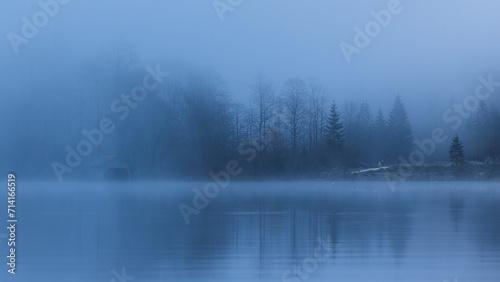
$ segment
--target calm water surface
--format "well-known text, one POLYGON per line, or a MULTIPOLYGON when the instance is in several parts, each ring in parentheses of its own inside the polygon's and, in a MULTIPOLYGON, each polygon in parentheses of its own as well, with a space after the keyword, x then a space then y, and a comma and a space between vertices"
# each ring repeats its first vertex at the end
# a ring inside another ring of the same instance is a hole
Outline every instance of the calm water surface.
MULTIPOLYGON (((179 210, 179 204, 193 205, 193 188, 203 189, 204 183, 28 183, 18 182, 17 274, 13 277, 7 273, 6 258, 8 252, 5 231, 0 231, 0 246, 4 263, 0 281, 245 281, 447 281, 500 281, 500 183, 406 183, 392 192, 385 183, 312 182, 290 183, 231 183, 195 215, 190 216, 188 226, 179 210)), ((0 210, 6 211, 6 202, 2 200, 0 210)))

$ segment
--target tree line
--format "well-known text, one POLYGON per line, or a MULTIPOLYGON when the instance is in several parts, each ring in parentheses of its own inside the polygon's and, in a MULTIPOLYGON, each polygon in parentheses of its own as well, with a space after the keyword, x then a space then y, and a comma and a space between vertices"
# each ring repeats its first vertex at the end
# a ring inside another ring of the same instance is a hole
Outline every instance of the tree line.
MULTIPOLYGON (((245 175, 249 177, 298 176, 315 176, 321 170, 336 167, 344 168, 374 166, 381 161, 388 163, 396 162, 399 155, 408 153, 412 148, 412 130, 405 107, 400 96, 396 96, 390 112, 386 115, 380 110, 374 115, 368 102, 356 103, 351 101, 340 104, 329 96, 325 88, 315 80, 306 80, 296 77, 288 79, 279 87, 266 77, 259 74, 251 80, 248 101, 239 101, 230 95, 222 79, 211 70, 189 71, 171 71, 168 78, 142 102, 127 111, 126 119, 116 122, 116 131, 93 152, 94 156, 119 155, 132 169, 135 176, 195 179, 223 169, 228 160, 236 160, 243 165, 245 175)), ((76 103, 78 117, 73 120, 75 137, 73 143, 82 138, 81 131, 96 127, 102 117, 112 116, 118 105, 130 103, 123 95, 142 82, 143 74, 136 66, 135 58, 127 47, 122 50, 110 49, 106 65, 90 64, 83 68, 76 103)))
MULTIPOLYGON (((402 97, 396 93, 392 105, 386 105, 388 112, 372 108, 368 102, 342 101, 330 95, 320 82, 293 77, 278 85, 262 74, 250 79, 249 100, 239 100, 230 94, 223 79, 211 70, 193 70, 182 64, 160 64, 170 75, 141 102, 132 104, 124 96, 138 85, 142 86, 145 72, 131 46, 125 42, 115 42, 109 46, 101 57, 88 61, 75 72, 38 78, 31 76, 37 69, 30 72, 30 84, 22 83, 28 79, 20 79, 19 98, 5 111, 14 119, 10 129, 18 134, 5 136, 13 149, 5 153, 6 159, 10 159, 10 167, 19 171, 29 171, 31 175, 54 175, 50 165, 54 161, 65 160, 65 146, 73 146, 85 138, 83 131, 98 127, 103 118, 109 117, 117 128, 87 157, 87 161, 100 156, 118 156, 129 166, 135 178, 197 179, 206 177, 210 171, 218 172, 231 160, 237 160, 244 168, 242 176, 256 178, 300 176, 315 177, 322 170, 369 167, 397 164, 399 155, 406 157, 415 147, 412 126, 402 97), (117 117, 115 108, 128 104, 126 119, 117 117), (43 89, 44 95, 29 95, 39 93, 43 89), (63 81, 56 84, 46 81, 63 81)), ((499 159, 500 155, 500 115, 494 105, 482 101, 467 123, 458 132, 464 145, 465 157, 469 160, 499 159)), ((85 166, 84 160, 82 168, 75 168, 75 177, 85 166)))
MULTIPOLYGON (((245 174, 254 177, 315 175, 321 170, 335 167, 346 168, 375 166, 382 162, 393 163, 397 161, 398 156, 408 154, 412 149, 412 130, 405 107, 400 96, 396 96, 387 117, 380 109, 375 117, 367 101, 361 103, 347 102, 339 106, 335 100, 329 98, 325 89, 317 81, 305 81, 300 78, 289 78, 279 89, 268 79, 260 75, 253 79, 250 98, 247 103, 236 101, 224 91, 223 82, 212 74, 206 73, 202 75, 188 76, 180 79, 174 77, 160 89, 149 109, 155 112, 155 123, 143 118, 139 122, 155 129, 150 130, 157 136, 152 143, 140 145, 134 141, 134 148, 151 148, 151 162, 147 165, 143 163, 141 167, 150 167, 157 175, 194 177, 222 169, 227 161, 234 159, 246 165, 245 174)), ((132 125, 128 124, 124 129, 128 131, 132 125)), ((142 157, 149 155, 141 152, 142 157)))

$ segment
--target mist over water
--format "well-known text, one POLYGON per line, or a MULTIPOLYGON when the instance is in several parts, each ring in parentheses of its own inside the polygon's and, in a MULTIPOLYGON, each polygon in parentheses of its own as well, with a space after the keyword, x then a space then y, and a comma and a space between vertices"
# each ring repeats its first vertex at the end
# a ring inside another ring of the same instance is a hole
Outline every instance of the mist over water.
POLYGON ((1 55, 0 84, 5 103, 0 124, 6 134, 0 141, 4 148, 0 164, 5 172, 14 171, 25 174, 26 178, 56 181, 103 178, 92 169, 115 157, 115 166, 126 166, 136 179, 198 179, 222 169, 226 162, 238 156, 238 145, 250 138, 267 141, 264 157, 260 156, 255 174, 269 178, 303 174, 307 177, 340 162, 322 148, 328 140, 327 121, 334 100, 344 130, 342 166, 357 167, 360 162, 372 167, 380 161, 397 165, 399 153, 408 161, 411 150, 423 150, 417 145, 432 138, 434 130, 442 129, 443 139, 429 154, 424 151, 425 162, 448 161, 448 145, 457 133, 463 142, 467 159, 481 162, 499 157, 499 90, 497 18, 498 3, 484 0, 481 4, 448 1, 437 3, 388 0, 334 3, 324 0, 305 5, 299 1, 212 1, 197 4, 169 1, 127 2, 112 0, 105 5, 95 1, 44 0, 37 2, 5 2, 0 12, 1 55), (393 128, 379 129, 374 125, 380 113, 382 123, 394 124, 390 119, 398 93, 406 113, 402 116, 411 128, 405 140, 394 141, 393 128), (104 135, 102 142, 97 141, 94 131, 99 129, 104 135), (404 150, 396 150, 392 143, 405 143, 404 150), (262 170, 271 171, 269 175, 263 175, 262 170))
POLYGON ((382 183, 347 182, 331 183, 304 182, 298 183, 267 182, 253 183, 231 183, 186 225, 178 208, 181 202, 191 205, 192 189, 205 183, 153 182, 118 184, 75 183, 49 185, 45 183, 25 182, 19 200, 19 267, 17 281, 111 281, 116 273, 134 276, 136 281, 295 281, 305 280, 292 273, 296 269, 311 281, 455 281, 496 281, 499 276, 500 256, 499 194, 497 185, 481 183, 408 183, 393 193, 382 183))
POLYGON ((228 0, 195 1, 41 0, 37 1, 3 1, 0 5, 0 177, 5 177, 0 193, 0 248, 0 281, 220 281, 454 281, 499 281, 500 263, 499 183, 500 177, 500 39, 497 1, 452 1, 372 0, 368 1, 228 0))

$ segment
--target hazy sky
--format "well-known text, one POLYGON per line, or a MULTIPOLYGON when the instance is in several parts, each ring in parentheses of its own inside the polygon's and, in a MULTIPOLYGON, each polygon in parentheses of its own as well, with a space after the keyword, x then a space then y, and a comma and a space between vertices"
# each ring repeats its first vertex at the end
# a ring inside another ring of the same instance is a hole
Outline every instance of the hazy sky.
POLYGON ((290 77, 315 78, 324 83, 332 96, 340 100, 351 98, 355 100, 366 99, 376 107, 389 103, 398 92, 407 104, 420 106, 409 109, 411 114, 424 108, 418 108, 440 97, 468 95, 477 83, 477 77, 498 70, 500 54, 500 2, 492 0, 472 1, 445 0, 441 1, 407 0, 400 1, 400 13, 393 15, 391 20, 360 54, 354 54, 349 65, 338 45, 342 42, 354 45, 355 27, 364 28, 373 18, 370 12, 386 9, 391 0, 354 1, 342 0, 244 0, 230 12, 224 13, 224 20, 220 20, 212 1, 176 0, 134 1, 129 0, 83 1, 74 0, 62 6, 53 18, 26 44, 22 44, 16 55, 7 36, 10 31, 21 36, 22 16, 33 21, 33 15, 42 8, 34 1, 2 1, 0 12, 0 48, 3 73, 8 75, 11 69, 22 71, 39 62, 47 72, 70 68, 100 54, 109 42, 118 39, 129 41, 135 46, 143 64, 154 64, 172 58, 198 66, 213 68, 225 79, 232 93, 245 100, 249 93, 248 85, 254 75, 261 73, 273 79, 279 89, 284 80, 290 77))

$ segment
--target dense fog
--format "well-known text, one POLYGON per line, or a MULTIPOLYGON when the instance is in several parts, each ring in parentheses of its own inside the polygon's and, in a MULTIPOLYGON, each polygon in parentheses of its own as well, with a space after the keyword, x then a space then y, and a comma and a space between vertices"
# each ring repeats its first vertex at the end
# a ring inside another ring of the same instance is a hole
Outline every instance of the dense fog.
POLYGON ((454 136, 460 136, 467 161, 484 162, 500 158, 500 88, 498 14, 500 4, 494 1, 321 1, 134 1, 42 1, 9 1, 1 4, 0 29, 4 36, 0 43, 0 87, 4 104, 0 126, 2 130, 0 166, 5 173, 13 171, 27 178, 53 180, 100 179, 103 167, 112 169, 104 177, 119 178, 125 169, 132 179, 204 179, 221 170, 242 169, 241 178, 260 179, 300 177, 315 178, 324 170, 362 168, 400 164, 402 158, 411 163, 423 164, 449 161, 449 146, 454 136))
POLYGON ((0 239, 4 269, 0 281, 220 281, 497 281, 500 276, 500 51, 500 1, 491 0, 355 0, 175 0, 55 0, 15 1, 0 1, 0 96, 4 104, 0 116, 0 171, 5 180, 0 205, 4 221, 0 239))

